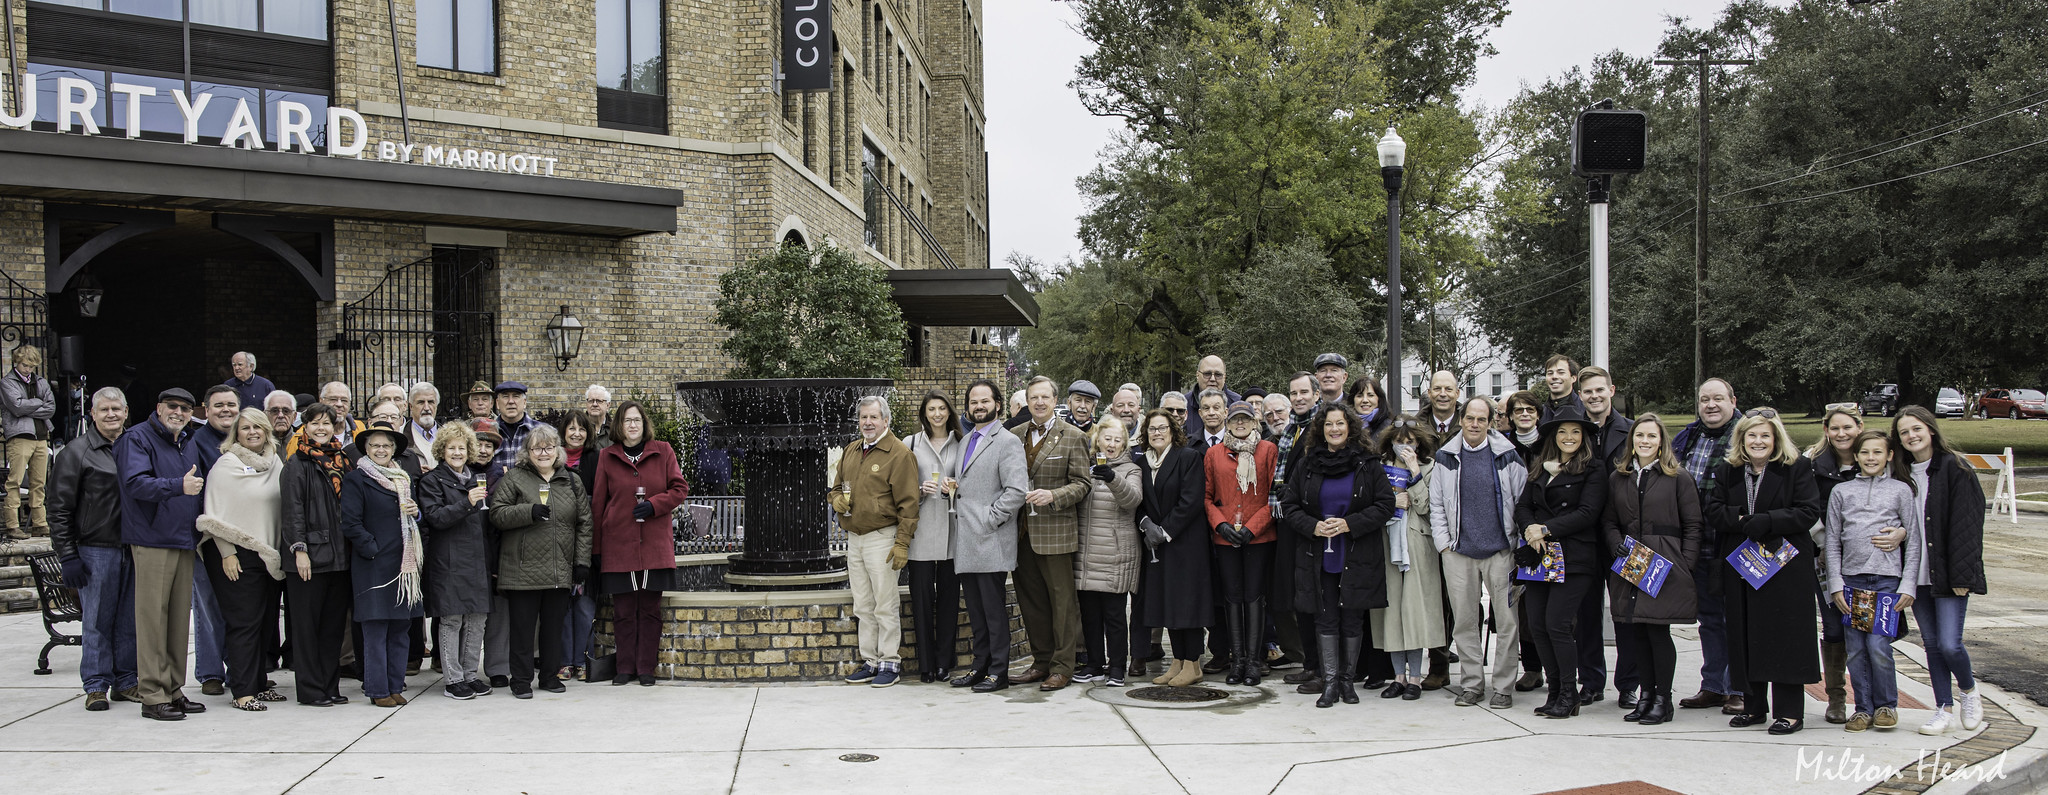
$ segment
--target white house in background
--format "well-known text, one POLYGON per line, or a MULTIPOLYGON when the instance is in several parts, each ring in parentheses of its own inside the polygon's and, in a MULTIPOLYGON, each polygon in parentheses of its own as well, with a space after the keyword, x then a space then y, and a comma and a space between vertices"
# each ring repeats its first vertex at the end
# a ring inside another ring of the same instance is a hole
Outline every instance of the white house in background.
MULTIPOLYGON (((1512 368, 1507 353, 1495 347, 1475 325, 1461 318, 1458 322, 1458 337, 1462 350, 1447 358, 1448 368, 1462 376, 1461 397, 1483 395, 1499 400, 1527 386, 1512 368)), ((1426 404, 1426 392, 1431 372, 1421 358, 1412 355, 1403 359, 1402 376, 1406 384, 1402 400, 1403 412, 1418 413, 1426 404)))

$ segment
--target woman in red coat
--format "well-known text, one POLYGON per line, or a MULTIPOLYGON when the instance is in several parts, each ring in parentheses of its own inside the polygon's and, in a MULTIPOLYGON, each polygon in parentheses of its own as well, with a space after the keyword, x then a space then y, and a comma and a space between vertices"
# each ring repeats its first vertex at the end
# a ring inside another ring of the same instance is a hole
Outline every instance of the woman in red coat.
POLYGON ((1213 528, 1214 558, 1221 585, 1233 664, 1225 678, 1228 684, 1259 685, 1266 594, 1277 536, 1270 498, 1278 451, 1276 444, 1261 440, 1255 411, 1243 400, 1230 405, 1223 438, 1204 453, 1205 504, 1209 526, 1213 528))
POLYGON ((675 541, 670 516, 689 494, 675 451, 667 442, 650 439, 646 413, 639 403, 627 400, 617 407, 609 427, 613 444, 593 454, 598 456, 591 506, 594 529, 592 556, 598 564, 598 592, 612 596, 617 667, 612 685, 623 685, 637 677, 642 686, 653 686, 661 626, 662 592, 675 589, 675 541))

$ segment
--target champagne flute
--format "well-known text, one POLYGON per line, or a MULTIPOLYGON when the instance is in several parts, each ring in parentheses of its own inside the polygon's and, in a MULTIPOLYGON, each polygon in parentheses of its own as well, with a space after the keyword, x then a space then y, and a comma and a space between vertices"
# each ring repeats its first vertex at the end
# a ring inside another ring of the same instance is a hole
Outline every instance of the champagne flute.
MULTIPOLYGON (((1334 553, 1333 542, 1333 536, 1325 536, 1325 553, 1334 553)), ((1331 514, 1323 517, 1325 520, 1336 517, 1336 514, 1331 514)))
POLYGON ((549 501, 550 485, 546 483, 539 485, 538 494, 538 499, 540 504, 547 505, 549 501))

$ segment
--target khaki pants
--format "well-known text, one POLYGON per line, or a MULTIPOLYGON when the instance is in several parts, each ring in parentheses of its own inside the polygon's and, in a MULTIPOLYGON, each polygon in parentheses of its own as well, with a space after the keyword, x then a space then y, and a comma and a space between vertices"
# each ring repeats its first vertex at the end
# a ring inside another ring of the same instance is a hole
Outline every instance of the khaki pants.
POLYGON ((49 461, 49 449, 47 441, 18 437, 6 441, 6 456, 8 467, 6 487, 4 527, 10 531, 18 528, 21 503, 20 489, 26 485, 30 510, 30 526, 36 535, 48 535, 48 524, 45 507, 45 482, 49 461))
POLYGON ((1446 588, 1454 617, 1453 637, 1460 660, 1458 688, 1484 694, 1482 668, 1487 660, 1482 648, 1487 642, 1485 622, 1487 604, 1490 599, 1495 634, 1499 636, 1493 643, 1492 691, 1497 694, 1513 694, 1512 686, 1517 674, 1519 628, 1517 611, 1510 603, 1513 567, 1511 553, 1505 551, 1477 560, 1448 549, 1441 553, 1446 588))
POLYGON ((862 661, 875 667, 900 668, 901 620, 902 605, 898 589, 898 571, 890 566, 889 555, 895 544, 896 528, 892 526, 869 532, 848 535, 847 565, 859 640, 859 651, 862 661))
POLYGON ((135 620, 138 687, 143 705, 167 704, 183 697, 191 610, 192 577, 195 556, 192 550, 131 546, 135 580, 135 620))

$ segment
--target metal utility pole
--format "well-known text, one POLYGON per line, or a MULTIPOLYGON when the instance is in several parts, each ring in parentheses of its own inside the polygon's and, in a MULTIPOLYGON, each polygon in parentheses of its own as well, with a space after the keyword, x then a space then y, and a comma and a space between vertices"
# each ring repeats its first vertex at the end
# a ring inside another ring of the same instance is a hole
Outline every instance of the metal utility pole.
POLYGON ((1661 66, 1694 66, 1698 68, 1699 92, 1698 109, 1699 133, 1698 170, 1696 204, 1695 341, 1694 385, 1702 384, 1706 378, 1706 354, 1703 312, 1708 254, 1709 148, 1710 85, 1708 78, 1710 66, 1752 66, 1757 61, 1746 59, 1713 59, 1708 56, 1708 47, 1700 46, 1694 59, 1659 59, 1652 62, 1661 66))

